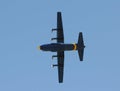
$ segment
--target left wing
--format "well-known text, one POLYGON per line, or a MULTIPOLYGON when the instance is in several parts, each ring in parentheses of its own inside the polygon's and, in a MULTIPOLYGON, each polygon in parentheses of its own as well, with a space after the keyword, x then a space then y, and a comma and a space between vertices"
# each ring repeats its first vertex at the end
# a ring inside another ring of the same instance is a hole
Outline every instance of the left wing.
POLYGON ((52 40, 57 40, 57 43, 64 43, 64 35, 63 30, 62 17, 61 12, 57 12, 57 29, 52 29, 52 31, 57 31, 57 38, 52 38, 52 40))
POLYGON ((57 39, 58 37, 57 42, 60 43, 64 43, 64 36, 63 31, 62 18, 61 12, 58 12, 57 15, 57 39))

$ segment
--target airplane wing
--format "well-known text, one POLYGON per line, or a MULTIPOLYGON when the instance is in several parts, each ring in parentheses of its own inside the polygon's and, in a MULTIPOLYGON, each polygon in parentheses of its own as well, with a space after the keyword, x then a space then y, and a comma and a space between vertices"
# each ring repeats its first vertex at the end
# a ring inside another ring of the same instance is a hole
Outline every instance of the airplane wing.
MULTIPOLYGON (((63 31, 62 18, 61 12, 57 12, 57 43, 64 43, 64 36, 63 31)), ((58 73, 59 83, 62 83, 63 81, 64 65, 64 51, 62 52, 57 52, 58 58, 58 73)))
POLYGON ((64 43, 64 36, 63 31, 62 18, 61 12, 57 12, 57 39, 58 37, 57 42, 60 43, 64 43))
POLYGON ((63 82, 63 78, 64 68, 64 51, 62 52, 57 52, 58 58, 58 77, 59 83, 62 83, 63 82))
POLYGON ((53 38, 50 40, 57 40, 57 43, 64 43, 64 35, 63 30, 62 17, 61 12, 57 12, 57 28, 56 29, 52 29, 52 31, 57 31, 57 38, 53 38))
MULTIPOLYGON (((62 18, 61 12, 57 12, 57 29, 52 29, 52 31, 57 31, 57 38, 52 38, 52 40, 57 40, 57 43, 64 43, 64 36, 63 31, 62 18)), ((58 77, 59 83, 62 83, 63 81, 64 65, 64 51, 58 51, 57 54, 57 56, 53 56, 53 57, 57 57, 57 61, 58 59, 57 64, 58 65, 53 65, 53 67, 56 66, 58 66, 58 77)))

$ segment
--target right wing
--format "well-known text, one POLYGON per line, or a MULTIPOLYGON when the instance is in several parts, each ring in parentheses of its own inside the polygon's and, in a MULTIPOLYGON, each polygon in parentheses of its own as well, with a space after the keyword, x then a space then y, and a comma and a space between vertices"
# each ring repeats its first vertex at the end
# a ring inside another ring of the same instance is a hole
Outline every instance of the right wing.
POLYGON ((62 83, 63 82, 63 78, 64 68, 64 52, 57 52, 58 58, 58 77, 59 83, 62 83))

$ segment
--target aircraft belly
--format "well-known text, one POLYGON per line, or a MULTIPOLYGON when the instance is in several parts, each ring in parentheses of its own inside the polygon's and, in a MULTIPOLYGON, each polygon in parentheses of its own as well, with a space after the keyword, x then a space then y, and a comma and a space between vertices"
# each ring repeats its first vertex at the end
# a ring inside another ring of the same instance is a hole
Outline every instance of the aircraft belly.
POLYGON ((52 47, 52 51, 55 51, 53 52, 58 51, 67 51, 76 50, 77 48, 78 47, 74 45, 76 44, 61 44, 63 45, 54 46, 52 47))
POLYGON ((53 47, 52 46, 51 51, 55 52, 60 51, 64 51, 64 47, 62 46, 59 47, 55 46, 57 47, 53 47))
POLYGON ((73 50, 77 50, 77 48, 76 44, 65 44, 64 46, 64 50, 69 51, 73 50))

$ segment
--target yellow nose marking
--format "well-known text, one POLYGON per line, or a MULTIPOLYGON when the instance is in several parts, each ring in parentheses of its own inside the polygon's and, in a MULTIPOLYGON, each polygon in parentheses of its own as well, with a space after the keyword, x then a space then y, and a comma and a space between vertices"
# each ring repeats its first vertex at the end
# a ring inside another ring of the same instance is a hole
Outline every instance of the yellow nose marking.
POLYGON ((73 50, 75 50, 77 49, 77 46, 74 42, 73 47, 74 45, 73 50))
POLYGON ((39 45, 37 48, 39 50, 41 50, 39 45))

